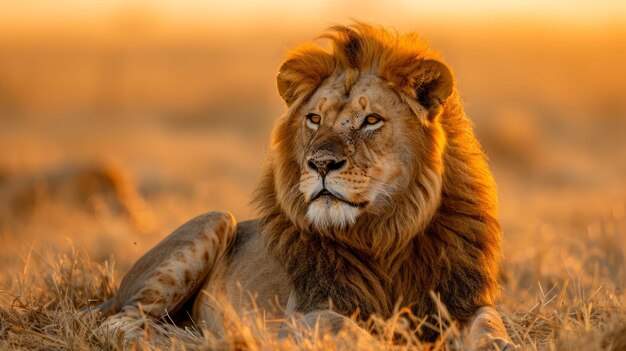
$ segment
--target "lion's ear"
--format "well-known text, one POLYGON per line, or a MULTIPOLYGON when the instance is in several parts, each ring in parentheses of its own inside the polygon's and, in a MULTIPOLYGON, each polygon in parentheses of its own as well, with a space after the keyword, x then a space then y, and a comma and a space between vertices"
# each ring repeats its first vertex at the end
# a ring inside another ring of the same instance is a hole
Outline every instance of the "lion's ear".
POLYGON ((280 67, 277 76, 277 86, 279 94, 284 101, 285 101, 289 106, 294 99, 295 90, 294 86, 296 78, 293 73, 289 68, 290 61, 285 61, 280 67))
POLYGON ((433 119, 440 114, 443 105, 452 93, 454 86, 454 78, 449 68, 444 64, 435 60, 426 59, 419 62, 416 68, 413 84, 418 102, 429 111, 428 119, 433 119))
POLYGON ((288 57, 280 67, 277 76, 277 86, 279 94, 288 105, 291 105, 298 97, 304 93, 310 92, 319 86, 325 78, 331 75, 335 67, 334 61, 330 55, 319 47, 313 46, 304 46, 289 53, 288 57))

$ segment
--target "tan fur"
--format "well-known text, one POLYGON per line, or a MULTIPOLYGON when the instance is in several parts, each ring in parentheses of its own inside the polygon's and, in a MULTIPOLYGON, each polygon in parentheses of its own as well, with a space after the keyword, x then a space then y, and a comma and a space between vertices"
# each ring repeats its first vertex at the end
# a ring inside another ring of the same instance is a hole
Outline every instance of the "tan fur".
MULTIPOLYGON (((265 311, 272 309, 270 299, 287 308, 288 313, 303 314, 303 324, 323 319, 330 332, 345 324, 336 316, 356 316, 363 320, 374 314, 389 318, 396 304, 410 307, 417 316, 434 316, 437 312, 431 293, 436 293, 454 319, 465 325, 474 319, 474 328, 483 342, 484 337, 509 340, 504 328, 485 328, 485 322, 498 317, 492 307, 497 296, 501 233, 497 218, 495 186, 483 154, 463 109, 450 70, 421 38, 414 35, 400 35, 360 23, 348 27, 336 26, 323 36, 332 44, 327 50, 309 43, 289 53, 276 78, 279 92, 289 106, 287 112, 276 122, 269 152, 254 200, 260 211, 260 221, 239 223, 231 249, 233 231, 224 218, 198 229, 188 223, 162 245, 172 251, 159 257, 160 262, 136 270, 139 275, 152 271, 160 273, 144 278, 125 278, 120 291, 142 291, 166 288, 171 280, 180 285, 182 273, 196 258, 181 262, 175 252, 187 253, 195 245, 207 251, 198 238, 213 238, 210 263, 199 266, 191 275, 205 277, 204 291, 194 297, 193 317, 203 322, 219 336, 223 312, 219 301, 226 300, 242 313, 252 307, 241 294, 260 297, 258 307, 265 311), (170 264, 177 270, 172 274, 162 269, 170 264), (228 257, 219 264, 213 258, 228 257)), ((156 311, 179 307, 182 301, 167 297, 156 311)), ((179 285, 177 295, 192 295, 196 286, 179 285)), ((117 306, 134 305, 133 299, 119 295, 117 306)), ((432 340, 438 333, 422 329, 422 338, 432 340)))

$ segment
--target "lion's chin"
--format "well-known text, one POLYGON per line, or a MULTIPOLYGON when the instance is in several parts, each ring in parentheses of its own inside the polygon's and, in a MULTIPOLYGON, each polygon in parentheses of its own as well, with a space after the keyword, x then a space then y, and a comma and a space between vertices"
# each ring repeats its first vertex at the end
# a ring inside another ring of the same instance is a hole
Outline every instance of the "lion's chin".
POLYGON ((321 229, 336 228, 344 228, 353 225, 361 211, 360 208, 330 197, 324 197, 316 200, 309 204, 307 212, 307 219, 316 227, 321 229))

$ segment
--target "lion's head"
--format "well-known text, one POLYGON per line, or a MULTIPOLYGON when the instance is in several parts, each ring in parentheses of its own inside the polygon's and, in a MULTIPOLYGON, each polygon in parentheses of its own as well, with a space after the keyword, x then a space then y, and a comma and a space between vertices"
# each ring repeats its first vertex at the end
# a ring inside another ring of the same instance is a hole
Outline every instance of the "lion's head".
POLYGON ((278 121, 272 141, 272 162, 273 181, 278 202, 291 221, 304 231, 314 230, 325 235, 350 237, 351 243, 356 239, 365 247, 388 245, 390 239, 364 236, 376 226, 389 227, 400 217, 404 222, 396 238, 405 242, 422 230, 437 208, 441 191, 445 137, 438 119, 447 100, 454 90, 454 80, 449 68, 416 36, 400 36, 363 24, 357 24, 351 27, 334 27, 323 37, 330 40, 331 47, 328 51, 316 45, 305 45, 291 52, 279 70, 277 81, 279 92, 288 105, 288 112, 278 121))

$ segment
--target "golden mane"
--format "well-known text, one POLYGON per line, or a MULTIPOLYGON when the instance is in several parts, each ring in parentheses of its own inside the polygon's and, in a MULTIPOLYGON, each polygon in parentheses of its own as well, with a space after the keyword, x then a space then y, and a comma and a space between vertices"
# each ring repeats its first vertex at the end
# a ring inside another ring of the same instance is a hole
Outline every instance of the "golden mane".
POLYGON ((426 60, 440 61, 439 55, 430 49, 427 43, 415 34, 401 35, 361 23, 350 26, 334 26, 321 38, 330 39, 331 46, 326 49, 310 43, 288 53, 278 75, 278 90, 290 107, 276 123, 272 138, 271 147, 254 200, 261 217, 261 231, 270 252, 286 269, 298 296, 297 311, 308 312, 332 300, 332 308, 347 316, 355 312, 354 307, 358 306, 361 319, 375 313, 387 318, 399 300, 419 316, 431 315, 437 311, 429 292, 435 291, 448 308, 452 316, 462 322, 467 321, 478 307, 493 304, 498 290, 497 278, 499 269, 501 229, 498 222, 495 186, 483 153, 474 135, 471 124, 465 115, 455 87, 446 101, 435 101, 435 106, 430 106, 430 133, 423 142, 430 154, 421 159, 411 185, 394 196, 394 209, 385 213, 365 213, 353 227, 322 233, 310 227, 305 218, 305 204, 297 189, 301 164, 293 153, 299 146, 295 136, 301 124, 294 122, 292 116, 326 78, 339 71, 345 74, 348 87, 355 82, 360 72, 373 71, 389 84, 410 107, 420 98, 420 90, 432 79, 423 79, 425 75, 442 75, 440 71, 432 71, 420 64, 426 60))
POLYGON ((283 96, 289 96, 286 100, 290 101, 299 96, 305 96, 316 88, 337 69, 345 71, 349 76, 347 83, 353 82, 359 72, 371 70, 376 72, 399 90, 415 99, 415 87, 422 83, 413 79, 419 76, 415 74, 419 60, 428 59, 440 59, 439 54, 433 51, 425 40, 413 33, 403 34, 393 33, 386 30, 361 23, 351 26, 334 26, 319 38, 330 40, 330 48, 325 49, 311 43, 306 43, 292 50, 286 55, 283 65, 280 70, 285 77, 279 81, 279 90, 283 96), (281 86, 280 83, 286 81, 293 82, 288 86, 281 86), (285 66, 289 66, 289 70, 285 70, 285 66))

